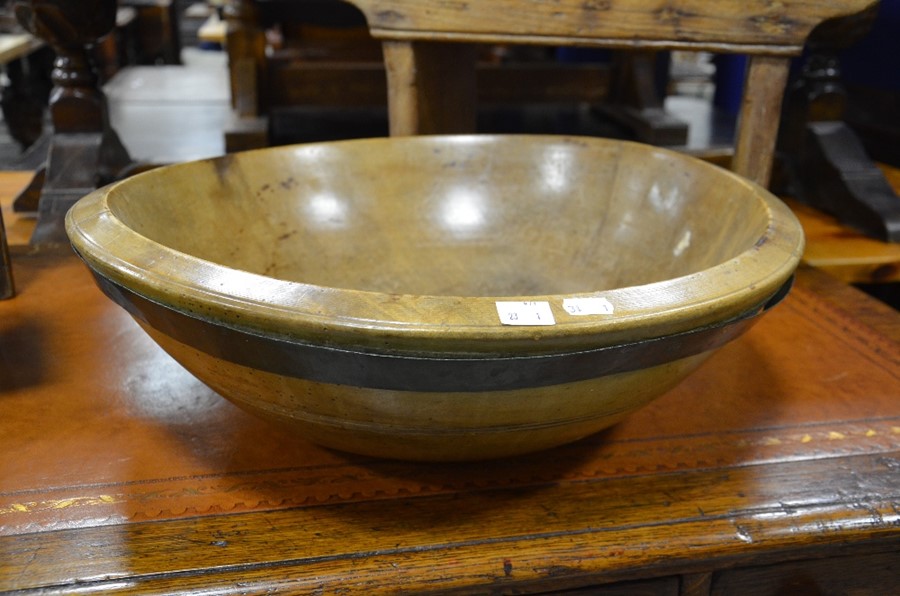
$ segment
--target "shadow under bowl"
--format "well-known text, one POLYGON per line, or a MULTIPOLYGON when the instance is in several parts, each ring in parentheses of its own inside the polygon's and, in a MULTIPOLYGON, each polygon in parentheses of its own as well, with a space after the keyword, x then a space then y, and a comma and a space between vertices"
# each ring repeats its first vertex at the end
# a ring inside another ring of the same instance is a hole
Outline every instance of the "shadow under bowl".
POLYGON ((70 240, 106 294, 126 309, 161 347, 218 393, 247 410, 293 428, 302 437, 338 449, 385 457, 426 460, 465 460, 513 455, 570 442, 606 428, 677 384, 718 347, 738 336, 784 292, 804 250, 802 229, 790 210, 764 189, 732 173, 684 155, 636 143, 581 137, 472 135, 357 140, 267 149, 155 169, 101 189, 80 200, 66 218, 70 240))

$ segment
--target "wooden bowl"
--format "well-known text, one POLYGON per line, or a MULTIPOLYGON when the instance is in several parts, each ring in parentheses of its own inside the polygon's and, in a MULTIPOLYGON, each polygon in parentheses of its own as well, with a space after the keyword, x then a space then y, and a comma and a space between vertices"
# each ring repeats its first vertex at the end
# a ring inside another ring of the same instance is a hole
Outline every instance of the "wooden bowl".
POLYGON ((573 441, 607 427, 675 385, 719 346, 741 333, 790 280, 803 249, 802 228, 787 207, 762 188, 724 170, 677 153, 638 144, 599 139, 534 136, 447 136, 360 140, 269 149, 156 169, 99 190, 82 199, 68 214, 67 229, 74 247, 91 269, 104 292, 130 312, 149 335, 193 374, 241 407, 294 428, 299 436, 339 449, 394 458, 444 460, 507 456, 573 441))

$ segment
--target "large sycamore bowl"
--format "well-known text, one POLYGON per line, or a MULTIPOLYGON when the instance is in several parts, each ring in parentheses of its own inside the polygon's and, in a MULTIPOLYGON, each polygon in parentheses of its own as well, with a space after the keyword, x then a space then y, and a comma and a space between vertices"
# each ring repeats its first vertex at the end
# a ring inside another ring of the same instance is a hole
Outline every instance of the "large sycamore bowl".
POLYGON ((740 335, 786 291, 803 249, 802 228, 787 207, 761 187, 723 169, 677 153, 634 143, 579 137, 478 135, 355 140, 267 149, 155 169, 98 190, 79 201, 66 217, 69 238, 107 295, 126 309, 159 345, 193 374, 239 407, 293 429, 299 437, 342 450, 384 457, 427 460, 461 460, 508 456, 571 442, 609 426, 674 386, 720 346, 740 335))

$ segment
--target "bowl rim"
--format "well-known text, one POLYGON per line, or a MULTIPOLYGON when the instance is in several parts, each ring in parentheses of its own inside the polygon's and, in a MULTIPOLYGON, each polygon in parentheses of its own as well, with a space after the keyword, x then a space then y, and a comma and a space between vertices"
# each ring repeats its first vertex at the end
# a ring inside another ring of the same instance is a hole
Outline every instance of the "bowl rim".
MULTIPOLYGON (((139 234, 117 218, 109 205, 110 195, 170 168, 186 167, 193 161, 157 168, 95 190, 77 202, 66 216, 66 229, 73 247, 92 271, 156 303, 200 319, 257 334, 275 336, 292 341, 374 351, 446 355, 548 353, 563 349, 588 349, 664 336, 727 320, 760 306, 780 289, 798 266, 804 247, 803 229, 791 210, 768 190, 730 171, 682 153, 634 142, 592 137, 553 135, 491 135, 477 134, 358 139, 263 149, 252 152, 292 151, 297 147, 369 143, 434 143, 467 141, 485 143, 570 141, 628 146, 703 168, 746 188, 747 194, 759 200, 768 218, 765 230, 753 246, 729 260, 690 274, 652 283, 593 292, 515 296, 470 296, 393 294, 322 286, 278 279, 236 269, 177 251, 139 234), (501 322, 497 302, 546 302, 554 317, 553 325, 512 325, 501 322), (575 317, 563 308, 563 300, 605 298, 613 307, 613 313, 575 317)), ((237 154, 197 161, 233 159, 237 154)))

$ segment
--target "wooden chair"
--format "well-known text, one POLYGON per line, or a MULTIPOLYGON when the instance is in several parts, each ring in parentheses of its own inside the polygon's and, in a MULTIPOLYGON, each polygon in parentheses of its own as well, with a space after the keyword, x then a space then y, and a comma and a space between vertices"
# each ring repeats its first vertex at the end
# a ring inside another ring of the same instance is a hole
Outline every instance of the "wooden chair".
MULTIPOLYGON (((387 101, 387 85, 381 44, 370 36, 364 15, 355 7, 339 0, 231 0, 226 9, 225 46, 228 52, 232 97, 234 111, 225 131, 226 148, 229 152, 285 143, 384 134, 388 131, 384 108, 387 101), (337 118, 326 117, 327 123, 317 122, 315 114, 332 113, 339 111, 337 118)), ((513 104, 598 103, 609 94, 610 67, 593 61, 556 61, 550 48, 518 47, 512 56, 506 47, 484 44, 469 50, 478 57, 474 67, 479 102, 494 107, 513 104)))
POLYGON ((471 132, 475 130, 475 101, 474 52, 456 44, 489 43, 556 45, 634 49, 673 49, 748 54, 750 58, 731 169, 765 186, 770 177, 781 106, 791 58, 801 53, 806 38, 821 21, 863 11, 877 0, 835 0, 825 3, 759 0, 480 0, 451 1, 405 0, 349 0, 365 13, 371 34, 382 41, 388 80, 390 130, 392 135, 471 132))

